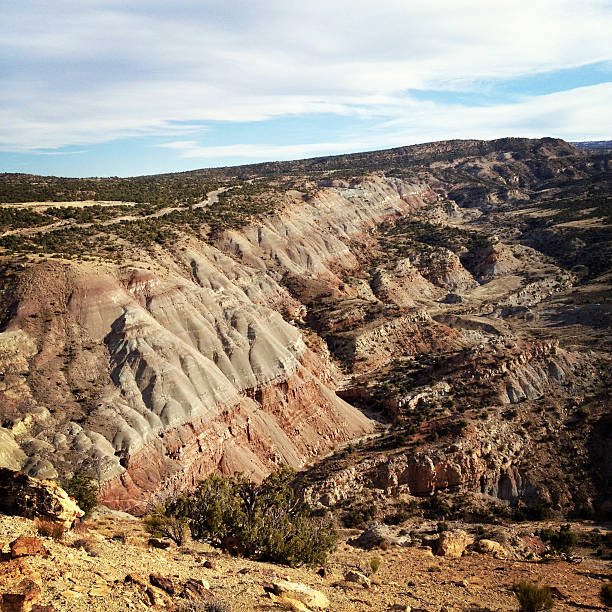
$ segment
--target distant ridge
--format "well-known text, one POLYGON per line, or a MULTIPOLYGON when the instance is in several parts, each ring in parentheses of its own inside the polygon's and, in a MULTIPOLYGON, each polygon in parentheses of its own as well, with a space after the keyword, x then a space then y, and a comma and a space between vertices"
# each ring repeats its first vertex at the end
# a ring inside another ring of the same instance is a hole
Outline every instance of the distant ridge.
POLYGON ((585 141, 571 142, 572 145, 582 150, 598 152, 598 153, 603 152, 607 153, 612 152, 612 140, 606 140, 604 141, 585 141))

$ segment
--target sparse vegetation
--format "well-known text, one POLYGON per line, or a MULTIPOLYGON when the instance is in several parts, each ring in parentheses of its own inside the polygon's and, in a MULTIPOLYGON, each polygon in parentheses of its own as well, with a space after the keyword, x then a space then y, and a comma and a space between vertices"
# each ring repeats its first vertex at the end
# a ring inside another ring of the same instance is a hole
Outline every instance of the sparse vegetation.
POLYGON ((145 527, 150 534, 156 537, 163 537, 171 539, 178 546, 182 546, 186 540, 189 531, 188 524, 186 501, 184 497, 175 497, 167 497, 165 500, 154 503, 148 514, 143 519, 145 527))
POLYGON ((369 560, 369 569, 372 574, 376 574, 378 571, 382 562, 381 558, 379 557, 374 557, 369 560))
POLYGON ((537 612, 552 609, 554 604, 551 591, 547 586, 541 586, 525 581, 521 581, 513 586, 513 591, 518 601, 521 612, 537 612))
POLYGON ((540 530, 540 536, 543 541, 549 543, 553 549, 560 553, 571 554, 578 541, 577 535, 571 529, 571 525, 567 524, 560 527, 558 531, 555 531, 551 529, 544 529, 540 530))
POLYGON ((259 487, 241 475, 226 477, 213 474, 201 482, 193 494, 179 496, 170 506, 177 515, 188 517, 192 538, 206 540, 219 547, 252 558, 268 560, 294 566, 305 564, 324 563, 328 552, 334 547, 337 537, 332 523, 329 519, 314 517, 308 506, 297 499, 290 484, 294 472, 289 468, 285 467, 267 477, 259 487))
POLYGON ((35 526, 39 535, 52 538, 59 541, 63 539, 66 531, 64 524, 60 522, 39 517, 35 519, 35 526))
POLYGON ((81 509, 85 513, 85 517, 89 516, 98 504, 98 490, 99 492, 98 482, 92 474, 86 471, 77 471, 67 483, 65 487, 66 492, 75 499, 81 509))

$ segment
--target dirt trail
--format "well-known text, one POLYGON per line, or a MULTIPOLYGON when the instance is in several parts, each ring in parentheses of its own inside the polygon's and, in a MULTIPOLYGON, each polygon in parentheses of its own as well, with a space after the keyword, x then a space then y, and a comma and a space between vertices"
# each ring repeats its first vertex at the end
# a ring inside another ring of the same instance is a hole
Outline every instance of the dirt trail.
MULTIPOLYGON (((162 217, 168 214, 186 208, 183 206, 172 206, 165 207, 149 215, 123 215, 112 218, 99 223, 94 222, 84 223, 78 223, 68 220, 62 220, 48 225, 8 230, 1 234, 0 237, 12 235, 25 236, 32 236, 40 233, 44 234, 68 227, 72 228, 74 227, 87 228, 97 224, 104 226, 108 226, 125 221, 137 221, 162 217)), ((231 187, 222 187, 208 193, 206 198, 192 207, 195 208, 203 208, 218 203, 220 193, 227 191, 231 187)), ((116 203, 119 205, 134 206, 134 203, 116 203)), ((58 203, 46 203, 47 207, 55 206, 58 203)), ((101 203, 92 201, 92 205, 101 203)))

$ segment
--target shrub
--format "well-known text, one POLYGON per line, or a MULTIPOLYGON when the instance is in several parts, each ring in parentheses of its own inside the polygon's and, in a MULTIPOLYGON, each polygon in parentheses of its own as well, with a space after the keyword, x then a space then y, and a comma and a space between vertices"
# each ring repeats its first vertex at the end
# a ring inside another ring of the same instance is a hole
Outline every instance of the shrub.
POLYGON ((148 514, 144 518, 145 529, 154 537, 166 537, 170 539, 178 546, 183 546, 188 534, 187 501, 186 496, 179 496, 177 497, 169 497, 162 501, 155 503, 148 514))
POLYGON ((98 498, 98 484, 93 475, 86 471, 78 471, 68 482, 65 489, 68 494, 75 499, 80 508, 85 513, 85 517, 89 516, 93 510, 97 506, 98 498))
POLYGON ((537 612, 550 609, 554 606, 551 590, 546 586, 542 587, 535 584, 524 581, 513 585, 513 590, 518 600, 521 612, 537 612))
POLYGON ((612 607, 612 582, 607 582, 602 585, 600 592, 600 598, 603 604, 609 607, 612 607))
POLYGON ((571 554, 577 543, 577 535, 571 531, 571 526, 568 524, 560 527, 558 531, 555 531, 551 529, 540 529, 540 536, 543 541, 548 543, 559 553, 571 554))
POLYGON ((381 559, 379 557, 375 557, 369 560, 369 568, 372 574, 373 574, 377 573, 380 567, 381 563, 381 559))
POLYGON ((335 545, 337 536, 331 520, 324 518, 315 518, 307 505, 297 499, 290 485, 294 472, 289 467, 285 467, 270 475, 258 486, 241 475, 230 477, 211 475, 199 484, 194 494, 185 498, 190 529, 194 539, 206 539, 216 546, 240 553, 248 557, 272 561, 294 566, 305 564, 324 564, 327 554, 335 545))
POLYGON ((35 522, 35 526, 39 535, 52 538, 59 541, 63 539, 66 530, 63 523, 47 519, 40 518, 36 518, 35 522))
POLYGON ((342 520, 345 527, 350 528, 357 527, 373 519, 375 515, 375 509, 371 506, 359 506, 361 507, 352 508, 343 515, 342 520))

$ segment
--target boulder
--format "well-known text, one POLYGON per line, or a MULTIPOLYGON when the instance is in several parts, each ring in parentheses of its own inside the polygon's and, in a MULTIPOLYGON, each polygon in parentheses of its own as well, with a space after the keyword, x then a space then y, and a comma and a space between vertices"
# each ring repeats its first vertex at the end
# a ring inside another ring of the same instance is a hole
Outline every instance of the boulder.
POLYGON ((472 536, 460 529, 443 532, 440 536, 435 546, 434 551, 436 555, 457 558, 462 556, 465 550, 474 540, 472 536))
POLYGON ((144 576, 135 572, 130 572, 132 573, 127 574, 124 580, 125 583, 132 583, 144 589, 148 586, 146 580, 144 576))
POLYGON ((20 557, 42 555, 46 555, 48 552, 43 543, 38 537, 33 537, 19 536, 17 539, 10 543, 10 550, 11 558, 15 559, 20 557))
POLYGON ((307 607, 304 603, 299 600, 283 595, 275 599, 275 603, 279 606, 292 612, 311 612, 311 609, 307 607))
POLYGON ((212 601, 214 598, 213 594, 210 590, 210 585, 206 580, 189 578, 184 585, 181 595, 182 598, 197 601, 212 601))
POLYGON ((273 583, 272 588, 272 592, 276 595, 285 599, 296 600, 300 602, 310 609, 327 609, 330 605, 328 598, 321 592, 301 583, 285 581, 278 581, 273 583))
POLYGON ((66 528, 71 528, 77 518, 81 517, 84 513, 73 499, 54 481, 34 478, 24 473, 0 467, 0 512, 9 515, 23 516, 32 519, 39 517, 46 517, 54 521, 63 523, 66 528))
POLYGON ((152 586, 156 587, 161 589, 170 595, 174 595, 178 592, 176 586, 171 579, 165 577, 159 574, 150 574, 150 582, 152 586))
POLYGON ((344 575, 345 581, 350 582, 354 582, 366 588, 370 588, 371 582, 369 578, 363 574, 356 571, 352 570, 348 572, 344 575))
POLYGON ((489 554, 499 559, 504 559, 508 557, 508 553, 504 547, 500 544, 492 540, 487 539, 483 539, 478 541, 474 547, 476 551, 482 554, 489 554))
POLYGON ((368 550, 380 546, 381 544, 389 546, 406 546, 410 544, 411 540, 409 536, 400 537, 395 535, 388 526, 375 522, 373 522, 368 525, 367 529, 362 532, 359 537, 350 540, 348 544, 368 550))

